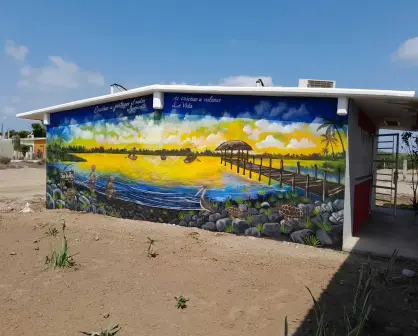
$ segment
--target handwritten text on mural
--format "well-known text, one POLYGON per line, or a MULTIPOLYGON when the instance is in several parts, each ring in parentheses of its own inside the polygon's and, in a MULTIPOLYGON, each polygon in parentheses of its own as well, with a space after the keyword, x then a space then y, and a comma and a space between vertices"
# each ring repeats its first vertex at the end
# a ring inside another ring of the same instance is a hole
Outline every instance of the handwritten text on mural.
POLYGON ((173 108, 185 108, 190 109, 195 108, 194 102, 195 103, 219 103, 223 100, 220 98, 216 98, 212 96, 203 98, 202 97, 188 96, 184 96, 180 97, 176 95, 173 99, 172 109, 173 108))
POLYGON ((95 114, 108 111, 113 111, 114 113, 116 109, 125 110, 129 113, 133 113, 138 110, 146 110, 147 108, 145 99, 141 98, 137 100, 135 99, 131 100, 133 101, 127 102, 121 101, 113 105, 100 106, 96 106, 94 110, 95 114))

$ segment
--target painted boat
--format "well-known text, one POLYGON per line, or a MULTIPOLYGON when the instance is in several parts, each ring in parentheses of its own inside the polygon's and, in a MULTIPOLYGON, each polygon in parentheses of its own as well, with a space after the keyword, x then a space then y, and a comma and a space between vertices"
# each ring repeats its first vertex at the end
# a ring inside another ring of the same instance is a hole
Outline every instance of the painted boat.
POLYGON ((184 159, 184 163, 186 163, 186 164, 194 162, 197 158, 196 156, 189 156, 184 159))

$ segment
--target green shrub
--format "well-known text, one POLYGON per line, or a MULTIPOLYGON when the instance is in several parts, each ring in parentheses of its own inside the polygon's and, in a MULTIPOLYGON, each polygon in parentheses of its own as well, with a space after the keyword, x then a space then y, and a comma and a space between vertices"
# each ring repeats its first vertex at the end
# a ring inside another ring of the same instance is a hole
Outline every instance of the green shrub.
POLYGON ((258 224, 257 223, 256 228, 261 234, 263 230, 264 229, 263 224, 258 224))
POLYGON ((188 299, 183 296, 178 296, 180 297, 175 297, 176 301, 177 301, 176 305, 178 309, 185 309, 187 306, 187 301, 189 301, 189 299, 188 299))
POLYGON ((264 214, 267 215, 267 216, 272 214, 272 210, 273 209, 269 208, 264 210, 264 214))
POLYGON ((280 226, 280 229, 283 234, 288 234, 291 230, 291 228, 287 225, 284 224, 280 226))
POLYGON ((303 224, 304 228, 308 229, 312 228, 313 225, 310 217, 308 215, 306 218, 305 216, 304 222, 303 224))
POLYGON ((321 244, 318 238, 314 235, 308 235, 307 237, 303 239, 305 245, 307 245, 315 247, 320 247, 321 245, 321 244))
POLYGON ((75 264, 72 258, 72 256, 70 256, 68 252, 69 248, 68 247, 68 243, 66 238, 64 234, 62 245, 62 246, 57 248, 56 250, 52 252, 51 256, 46 256, 45 260, 45 264, 49 267, 58 268, 69 268, 73 266, 75 264))
POLYGON ((225 229, 224 232, 229 233, 233 233, 234 231, 232 225, 228 225, 225 229))
POLYGON ((253 216, 249 215, 250 216, 247 216, 246 220, 250 225, 253 221, 253 216))
POLYGON ((329 221, 325 220, 324 221, 319 224, 318 223, 318 228, 319 228, 327 232, 330 232, 332 227, 331 223, 329 221))
POLYGON ((10 163, 11 161, 11 159, 7 157, 1 156, 0 157, 0 164, 2 164, 6 165, 10 163))

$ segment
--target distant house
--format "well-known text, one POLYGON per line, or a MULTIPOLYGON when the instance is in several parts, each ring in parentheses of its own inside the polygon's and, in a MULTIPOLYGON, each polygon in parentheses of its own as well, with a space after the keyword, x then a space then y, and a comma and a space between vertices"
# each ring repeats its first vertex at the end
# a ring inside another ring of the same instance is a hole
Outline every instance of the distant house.
POLYGON ((37 138, 33 137, 30 137, 26 138, 21 138, 20 141, 21 145, 26 145, 30 147, 30 149, 27 154, 27 158, 32 159, 42 159, 46 157, 46 137, 39 137, 37 138))

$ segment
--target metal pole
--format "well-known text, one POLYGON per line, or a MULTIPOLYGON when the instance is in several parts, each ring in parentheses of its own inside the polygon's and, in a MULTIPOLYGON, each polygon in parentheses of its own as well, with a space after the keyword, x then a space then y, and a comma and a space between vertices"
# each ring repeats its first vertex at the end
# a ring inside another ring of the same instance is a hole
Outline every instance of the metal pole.
POLYGON ((292 179, 291 184, 292 190, 294 193, 295 189, 295 173, 292 173, 292 179))
POLYGON ((259 173, 259 181, 261 181, 261 177, 262 165, 263 158, 261 156, 260 160, 259 173))

